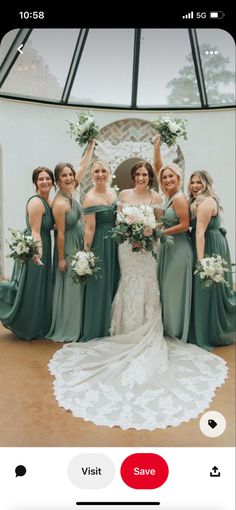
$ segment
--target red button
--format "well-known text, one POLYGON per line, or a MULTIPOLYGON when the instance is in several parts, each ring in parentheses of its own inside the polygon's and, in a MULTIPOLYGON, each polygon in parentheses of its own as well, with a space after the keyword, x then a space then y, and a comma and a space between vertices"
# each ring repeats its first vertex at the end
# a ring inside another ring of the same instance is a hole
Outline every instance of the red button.
POLYGON ((156 454, 152 453, 138 453, 129 456, 124 460, 121 466, 121 476, 126 485, 132 488, 137 489, 152 489, 157 488, 164 484, 168 476, 169 472, 168 466, 165 460, 160 456, 156 454))

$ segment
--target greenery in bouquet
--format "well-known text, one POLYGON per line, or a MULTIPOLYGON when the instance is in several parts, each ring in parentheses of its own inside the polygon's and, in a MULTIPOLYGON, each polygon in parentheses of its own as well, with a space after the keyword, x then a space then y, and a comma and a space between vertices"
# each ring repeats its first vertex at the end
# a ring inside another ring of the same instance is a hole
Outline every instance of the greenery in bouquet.
POLYGON ((176 118, 172 118, 168 116, 161 117, 154 123, 161 137, 161 142, 165 142, 169 148, 175 144, 178 137, 183 137, 187 141, 187 133, 185 124, 186 120, 176 118))
POLYGON ((77 143, 81 146, 85 145, 89 140, 93 138, 97 138, 99 131, 99 126, 95 124, 93 116, 91 112, 77 112, 78 122, 68 121, 69 125, 69 132, 72 138, 74 138, 77 143))
POLYGON ((28 262, 33 259, 36 259, 36 263, 40 266, 44 264, 37 258, 39 254, 39 247, 38 242, 33 236, 28 234, 26 230, 22 232, 18 230, 10 229, 12 236, 10 242, 8 242, 11 252, 8 256, 9 258, 13 258, 18 264, 22 264, 28 262))
POLYGON ((71 272, 71 277, 74 283, 78 283, 82 284, 86 283, 94 276, 96 280, 99 276, 100 278, 99 271, 102 269, 98 265, 100 259, 91 251, 86 252, 84 251, 79 251, 72 257, 71 264, 72 269, 71 272))
POLYGON ((214 254, 210 257, 207 256, 200 261, 196 263, 196 268, 194 274, 199 276, 201 283, 201 287, 208 288, 215 284, 224 283, 227 287, 229 284, 224 277, 224 273, 228 272, 230 271, 228 265, 227 261, 219 255, 214 254))

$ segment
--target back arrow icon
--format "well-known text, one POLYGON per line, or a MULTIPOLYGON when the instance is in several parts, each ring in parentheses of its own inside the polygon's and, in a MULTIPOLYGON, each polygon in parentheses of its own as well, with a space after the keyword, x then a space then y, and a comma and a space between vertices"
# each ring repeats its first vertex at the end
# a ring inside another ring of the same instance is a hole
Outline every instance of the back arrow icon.
POLYGON ((22 47, 23 49, 23 44, 22 44, 16 49, 20 52, 19 53, 23 54, 22 47))

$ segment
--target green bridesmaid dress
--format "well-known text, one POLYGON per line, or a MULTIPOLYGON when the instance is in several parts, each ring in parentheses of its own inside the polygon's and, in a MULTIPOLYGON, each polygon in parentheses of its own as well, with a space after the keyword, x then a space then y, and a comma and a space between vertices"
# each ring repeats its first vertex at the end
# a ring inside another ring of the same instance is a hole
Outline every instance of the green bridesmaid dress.
POLYGON ((119 276, 118 251, 115 239, 111 238, 111 229, 115 226, 116 212, 116 201, 111 205, 101 205, 88 207, 84 209, 84 215, 96 213, 96 229, 91 249, 100 260, 98 264, 101 269, 98 274, 102 277, 95 278, 91 278, 91 281, 84 285, 83 294, 83 324, 81 334, 79 341, 84 342, 96 338, 107 336, 109 335, 109 331, 111 319, 111 310, 112 302, 118 286, 119 276))
MULTIPOLYGON (((162 313, 164 330, 164 334, 172 337, 176 337, 186 342, 188 335, 191 307, 192 277, 192 252, 191 241, 188 233, 183 232, 173 235, 174 239, 174 245, 161 244, 160 249, 158 263, 158 278, 160 290, 160 295, 162 307, 162 313)), ((171 227, 179 223, 175 210, 171 206, 173 197, 169 197, 165 202, 164 209, 163 223, 165 228, 171 227)))
MULTIPOLYGON (((194 275, 193 280, 192 309, 188 341, 208 350, 216 346, 222 346, 234 343, 235 339, 235 317, 236 307, 235 292, 233 291, 232 272, 224 273, 224 278, 228 281, 229 287, 224 284, 214 284, 208 288, 202 288, 200 285, 200 279, 198 275, 194 275)), ((221 255, 227 262, 231 270, 231 265, 230 254, 225 229, 221 227, 221 222, 219 212, 216 216, 212 217, 205 232, 205 243, 204 256, 221 255)), ((192 229, 192 241, 195 265, 197 260, 196 245, 196 218, 191 221, 192 229)))
MULTIPOLYGON (((41 197, 34 195, 41 200, 45 208, 45 212, 42 217, 42 221, 40 234, 41 236, 43 253, 42 258, 43 266, 38 266, 31 261, 21 265, 15 263, 10 281, 0 282, 0 319, 5 327, 9 329, 18 337, 25 340, 30 340, 38 338, 43 338, 47 332, 51 322, 52 290, 51 265, 51 240, 50 231, 53 227, 53 218, 49 204, 41 197)), ((28 213, 26 212, 27 233, 31 235, 31 230, 28 218, 28 213)), ((33 197, 29 197, 28 203, 33 197)))
MULTIPOLYGON (((58 342, 74 342, 78 340, 81 327, 81 285, 74 283, 71 277, 71 257, 78 251, 83 249, 83 244, 84 228, 81 221, 82 209, 81 205, 75 200, 71 198, 71 209, 68 210, 65 216, 65 241, 64 252, 68 267, 66 272, 61 272, 58 268, 58 258, 56 238, 55 232, 55 241, 53 267, 53 302, 52 321, 50 329, 45 338, 58 342)), ((59 191, 58 193, 68 198, 63 192, 59 191)))

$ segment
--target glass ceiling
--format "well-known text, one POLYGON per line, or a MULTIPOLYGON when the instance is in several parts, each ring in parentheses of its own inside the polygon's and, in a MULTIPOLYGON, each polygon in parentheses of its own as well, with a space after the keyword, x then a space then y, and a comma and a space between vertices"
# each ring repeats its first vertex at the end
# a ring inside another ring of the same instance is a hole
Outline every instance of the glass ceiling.
POLYGON ((137 109, 209 108, 235 106, 235 44, 230 34, 223 30, 215 29, 124 29, 27 29, 13 30, 5 35, 0 45, 0 96, 25 99, 50 103, 99 107, 137 109), (16 49, 23 43, 23 55, 16 49))

